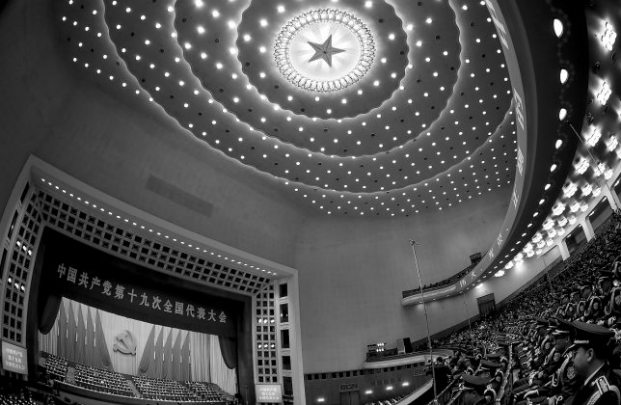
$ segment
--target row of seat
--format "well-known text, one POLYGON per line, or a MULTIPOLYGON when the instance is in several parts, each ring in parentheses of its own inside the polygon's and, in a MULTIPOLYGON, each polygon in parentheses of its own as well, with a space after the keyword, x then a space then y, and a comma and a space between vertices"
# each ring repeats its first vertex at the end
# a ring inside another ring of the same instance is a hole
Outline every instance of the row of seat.
POLYGON ((130 377, 116 372, 96 368, 80 364, 75 364, 75 372, 73 376, 73 381, 68 381, 67 376, 69 365, 66 359, 52 355, 48 355, 45 365, 48 375, 51 379, 71 383, 94 391, 132 397, 137 397, 136 393, 132 388, 132 382, 141 397, 148 399, 163 400, 186 401, 221 402, 228 401, 230 396, 216 384, 196 381, 177 381, 162 379, 157 379, 139 376, 131 376, 131 381, 127 379, 130 377))
POLYGON ((218 385, 211 383, 199 382, 195 382, 189 381, 185 384, 203 400, 214 402, 219 402, 224 400, 228 395, 224 392, 221 389, 218 385))
POLYGON ((130 396, 135 396, 127 380, 122 374, 78 364, 75 369, 75 374, 74 378, 76 385, 100 392, 112 393, 117 395, 130 396))
POLYGON ((68 363, 66 359, 50 354, 46 360, 46 369, 51 379, 65 380, 67 372, 68 367, 68 363))
POLYGON ((462 400, 465 405, 490 403, 500 399, 502 403, 513 402, 518 405, 535 404, 563 404, 578 398, 577 403, 588 398, 583 366, 579 368, 573 365, 574 353, 580 345, 595 348, 604 365, 597 377, 605 380, 611 386, 621 388, 621 381, 612 370, 621 368, 621 282, 621 211, 612 214, 607 226, 582 249, 563 262, 561 269, 550 273, 525 291, 491 317, 444 339, 441 344, 461 351, 448 362, 451 374, 462 381, 462 400), (490 359, 500 339, 512 347, 511 353, 516 353, 512 361, 490 359), (488 390, 490 377, 504 377, 502 390, 488 390), (492 371, 482 379, 477 377, 482 366, 492 371), (497 374, 508 365, 510 375, 497 374), (592 340, 597 336, 603 336, 602 341, 596 344, 592 340), (505 392, 505 398, 495 398, 505 392))
POLYGON ((151 399, 184 401, 197 400, 199 399, 194 393, 189 390, 187 386, 183 385, 179 382, 171 380, 149 378, 145 377, 133 376, 132 379, 136 387, 143 397, 151 399))

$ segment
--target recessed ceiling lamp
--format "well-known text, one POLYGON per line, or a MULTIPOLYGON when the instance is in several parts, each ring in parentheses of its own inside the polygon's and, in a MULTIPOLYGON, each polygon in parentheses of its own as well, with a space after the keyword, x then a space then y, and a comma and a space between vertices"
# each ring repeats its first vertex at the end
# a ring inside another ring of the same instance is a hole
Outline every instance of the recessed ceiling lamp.
POLYGON ((600 39, 603 45, 608 51, 612 51, 617 35, 610 23, 606 21, 604 25, 604 30, 601 34, 600 39))
POLYGON ((586 157, 581 157, 574 165, 575 171, 579 174, 584 174, 587 170, 589 168, 589 164, 588 159, 584 158, 586 157))
POLYGON ((581 191, 583 196, 587 196, 591 194, 593 190, 593 189, 590 183, 587 183, 581 187, 581 191))
POLYGON ((575 201, 571 204, 570 209, 572 213, 573 213, 577 212, 580 208, 581 205, 580 204, 578 201, 575 201))
POLYGON ((304 90, 316 92, 332 92, 344 89, 359 81, 369 71, 375 56, 375 45, 371 32, 363 21, 349 13, 332 9, 321 9, 306 12, 290 20, 281 30, 274 45, 274 58, 280 72, 289 82, 304 90), (333 38, 337 38, 338 42, 333 42, 333 38))
POLYGON ((606 142, 606 144, 608 151, 611 151, 615 150, 618 145, 618 140, 616 136, 612 135, 606 142))
POLYGON ((567 109, 563 108, 562 107, 559 111, 559 120, 562 121, 567 117, 567 109))
POLYGON ((597 144, 600 139, 602 135, 600 130, 598 128, 594 128, 586 137, 585 142, 588 146, 593 147, 597 144))
POLYGON ((578 188, 576 184, 570 181, 568 181, 562 186, 563 193, 566 198, 571 198, 576 193, 578 188))
POLYGON ((561 68, 559 77, 561 83, 564 84, 567 82, 568 78, 568 72, 566 69, 562 69, 561 68))
POLYGON ((556 36, 560 38, 562 36, 564 29, 563 23, 558 19, 554 19, 553 22, 553 28, 556 36))
POLYGON ((596 94, 596 98, 600 104, 605 105, 608 100, 610 96, 612 93, 612 91, 610 87, 606 81, 604 81, 601 86, 599 90, 596 94))
POLYGON ((543 229, 547 231, 548 231, 554 227, 554 222, 552 219, 548 218, 543 224, 543 229))
POLYGON ((553 206, 552 213, 555 216, 557 216, 563 213, 565 209, 565 205, 561 202, 558 202, 553 206))
POLYGON ((558 225, 561 227, 567 226, 568 220, 565 216, 561 216, 558 220, 558 225))

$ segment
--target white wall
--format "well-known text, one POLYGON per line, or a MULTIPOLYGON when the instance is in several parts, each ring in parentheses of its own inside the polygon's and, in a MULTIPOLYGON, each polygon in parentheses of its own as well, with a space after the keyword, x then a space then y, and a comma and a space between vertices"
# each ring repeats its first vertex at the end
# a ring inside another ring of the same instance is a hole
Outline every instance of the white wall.
MULTIPOLYGON (((418 286, 412 253, 408 240, 413 238, 422 244, 416 249, 424 284, 442 279, 470 265, 469 254, 487 250, 497 234, 506 212, 510 190, 500 190, 486 197, 485 205, 475 200, 447 210, 389 221, 355 220, 320 218, 308 223, 300 233, 295 267, 299 270, 301 310, 305 373, 358 369, 364 360, 367 344, 378 342, 394 343, 397 338, 410 337, 414 340, 424 337, 426 333, 422 307, 401 308, 402 291, 418 286)), ((467 318, 464 306, 450 300, 431 305, 432 334, 467 318)))

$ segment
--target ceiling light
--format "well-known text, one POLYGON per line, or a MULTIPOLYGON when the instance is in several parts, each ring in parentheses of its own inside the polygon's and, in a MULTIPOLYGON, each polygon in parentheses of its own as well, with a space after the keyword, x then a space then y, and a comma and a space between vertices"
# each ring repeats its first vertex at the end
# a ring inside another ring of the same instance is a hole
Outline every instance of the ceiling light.
POLYGON ((564 196, 567 198, 571 198, 576 192, 578 188, 576 184, 570 181, 568 181, 562 186, 564 196))
POLYGON ((564 29, 563 23, 558 19, 554 19, 553 22, 553 28, 556 36, 560 38, 563 33, 564 29))
POLYGON ((593 147, 597 144, 600 139, 602 135, 599 129, 594 127, 590 134, 586 135, 585 142, 588 146, 593 147))
MULTIPOLYGON (((573 213, 577 212, 580 208, 580 203, 578 201, 574 201, 570 206, 570 211, 573 213)), ((570 221, 571 223, 571 219, 570 217, 570 221)))
POLYGON ((616 136, 612 135, 611 136, 606 142, 607 149, 608 151, 612 151, 615 150, 618 145, 618 140, 616 136))
POLYGON ((562 107, 559 111, 559 120, 562 121, 567 117, 567 109, 563 108, 562 107))
POLYGON ((565 69, 561 69, 560 72, 560 81, 563 85, 564 84, 567 82, 568 78, 568 71, 565 69))
POLYGON ((565 210, 565 206, 562 202, 558 201, 553 207, 552 210, 552 214, 555 216, 561 215, 564 211, 565 210))
POLYGON ((590 195, 593 189, 590 183, 587 183, 581 187, 581 191, 583 196, 587 196, 590 195))
POLYGON ((617 35, 610 23, 606 21, 604 25, 604 30, 601 34, 600 39, 603 45, 608 51, 612 51, 617 35))
POLYGON ((608 100, 610 96, 612 93, 612 91, 610 87, 606 81, 604 81, 601 86, 600 90, 596 93, 596 98, 600 104, 605 105, 608 100))
POLYGON ((586 157, 581 157, 574 165, 575 171, 579 174, 584 174, 588 168, 589 164, 588 159, 584 158, 586 157))
POLYGON ((365 23, 352 14, 338 10, 322 10, 308 11, 292 19, 281 29, 274 46, 274 58, 280 72, 289 82, 304 90, 319 92, 331 92, 341 90, 359 81, 369 71, 375 56, 375 45, 371 32, 365 23), (326 39, 322 37, 319 42, 314 45, 316 53, 309 62, 306 54, 299 52, 301 47, 307 48, 309 44, 305 36, 299 34, 314 33, 321 26, 330 27, 331 35, 326 39), (344 56, 343 49, 338 48, 352 48, 358 56, 354 58, 344 56), (322 56, 318 49, 324 47, 330 47, 334 52, 328 55, 324 51, 322 56), (339 45, 332 46, 332 35, 340 38, 339 45), (328 63, 333 69, 326 70, 321 68, 328 63))

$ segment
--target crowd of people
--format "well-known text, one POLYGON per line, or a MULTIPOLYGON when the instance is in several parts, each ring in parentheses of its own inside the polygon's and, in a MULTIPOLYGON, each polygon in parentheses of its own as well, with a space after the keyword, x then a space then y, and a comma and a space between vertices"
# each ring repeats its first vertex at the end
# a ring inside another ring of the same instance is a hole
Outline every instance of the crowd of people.
POLYGON ((621 310, 621 212, 617 211, 612 216, 607 227, 582 250, 565 262, 561 271, 552 278, 545 278, 521 294, 492 317, 478 322, 471 327, 451 335, 440 342, 441 346, 454 349, 454 355, 446 359, 439 359, 434 366, 438 391, 454 380, 454 386, 450 401, 458 405, 485 405, 500 399, 502 404, 586 405, 621 404, 621 310))

